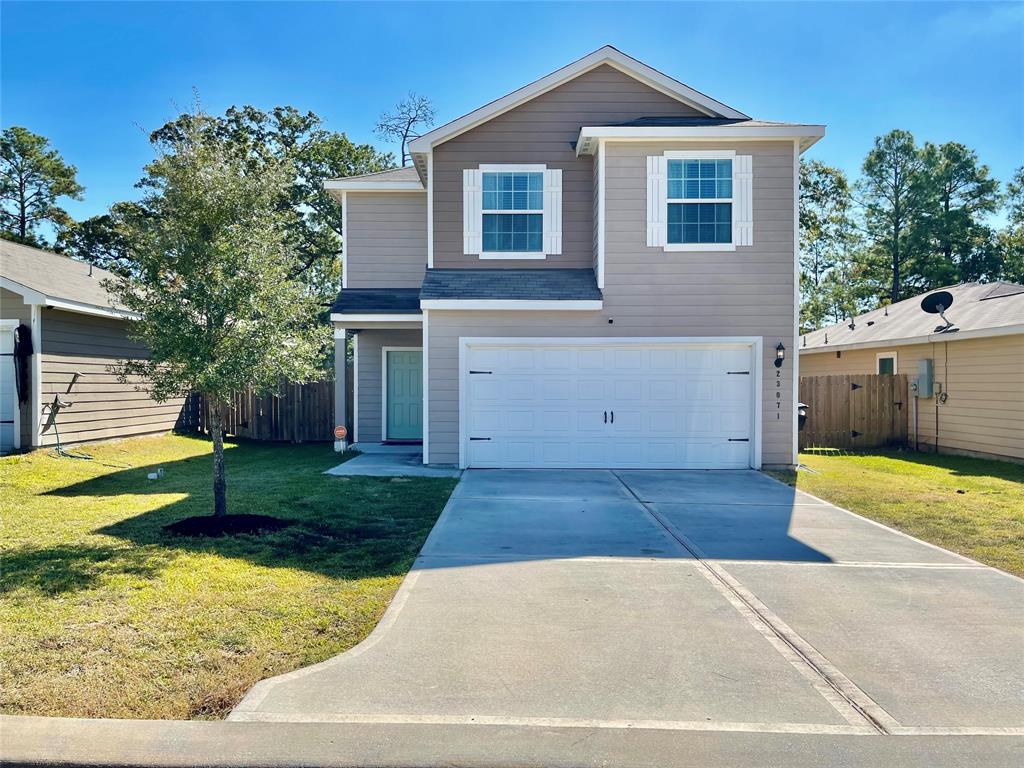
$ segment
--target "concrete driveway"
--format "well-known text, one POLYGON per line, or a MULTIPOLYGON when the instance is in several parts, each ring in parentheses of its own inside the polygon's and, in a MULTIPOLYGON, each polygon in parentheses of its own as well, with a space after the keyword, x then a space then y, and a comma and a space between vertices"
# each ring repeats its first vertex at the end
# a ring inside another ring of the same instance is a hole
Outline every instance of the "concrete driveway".
POLYGON ((1024 737, 1024 582, 850 514, 752 471, 467 471, 383 620, 365 643, 324 663, 261 682, 239 703, 231 721, 315 722, 532 728, 633 729, 787 734, 1024 737))

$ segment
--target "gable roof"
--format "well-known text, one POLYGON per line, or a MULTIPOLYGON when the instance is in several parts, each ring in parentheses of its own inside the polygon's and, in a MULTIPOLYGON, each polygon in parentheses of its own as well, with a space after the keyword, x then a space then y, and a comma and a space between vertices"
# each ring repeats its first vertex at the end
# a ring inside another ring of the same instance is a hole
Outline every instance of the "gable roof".
POLYGON ((921 299, 934 290, 855 317, 852 323, 841 323, 802 335, 800 353, 901 345, 934 341, 947 341, 1024 332, 1024 286, 1006 282, 990 283, 973 282, 941 288, 953 295, 953 305, 944 313, 958 331, 942 333, 935 332, 942 324, 939 316, 924 312, 920 307, 921 299))
POLYGON ((560 85, 602 65, 609 65, 647 85, 688 105, 710 117, 740 120, 749 120, 748 116, 658 71, 610 46, 605 46, 550 74, 446 124, 432 130, 411 142, 409 148, 411 153, 429 152, 433 147, 451 139, 560 85))
POLYGON ((116 275, 106 270, 48 251, 0 239, 0 285, 24 297, 26 303, 35 304, 88 314, 133 318, 135 314, 115 304, 100 283, 106 279, 115 279, 116 275))

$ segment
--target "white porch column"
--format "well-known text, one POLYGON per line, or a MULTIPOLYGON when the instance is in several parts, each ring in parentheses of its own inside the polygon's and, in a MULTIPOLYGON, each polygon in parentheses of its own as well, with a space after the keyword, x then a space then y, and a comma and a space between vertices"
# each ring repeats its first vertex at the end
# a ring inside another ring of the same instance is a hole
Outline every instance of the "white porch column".
MULTIPOLYGON (((347 329, 336 327, 334 331, 335 379, 334 396, 335 400, 334 415, 334 426, 345 426, 347 415, 346 401, 347 385, 347 329)), ((351 435, 342 440, 334 439, 334 450, 339 453, 349 447, 351 435)))
POLYGON ((41 433, 42 379, 42 323, 41 304, 31 304, 30 325, 33 348, 33 354, 31 358, 31 373, 30 378, 31 394, 30 403, 32 409, 30 419, 31 438, 29 443, 32 448, 38 448, 41 444, 41 433))

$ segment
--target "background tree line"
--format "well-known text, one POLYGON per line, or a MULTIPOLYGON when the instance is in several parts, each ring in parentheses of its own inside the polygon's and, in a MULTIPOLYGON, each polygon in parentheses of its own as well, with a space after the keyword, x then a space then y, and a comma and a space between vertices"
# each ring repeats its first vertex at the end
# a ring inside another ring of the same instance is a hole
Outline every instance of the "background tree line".
POLYGON ((1024 168, 1018 168, 1003 188, 973 150, 957 142, 917 145, 909 131, 896 130, 877 138, 862 165, 860 177, 852 183, 841 170, 817 160, 802 161, 800 195, 801 259, 801 327, 809 330, 840 321, 883 304, 895 302, 935 288, 962 282, 1005 280, 1024 283, 1024 168), (1006 225, 999 230, 992 225, 995 214, 1005 209, 1006 225))

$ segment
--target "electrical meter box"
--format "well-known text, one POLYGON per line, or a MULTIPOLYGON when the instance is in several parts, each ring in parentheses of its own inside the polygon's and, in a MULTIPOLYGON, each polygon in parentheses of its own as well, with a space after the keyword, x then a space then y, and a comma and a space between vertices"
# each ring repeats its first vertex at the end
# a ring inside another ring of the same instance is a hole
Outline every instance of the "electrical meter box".
POLYGON ((933 360, 928 358, 918 360, 918 373, 916 381, 916 395, 920 398, 929 398, 933 396, 934 374, 933 360))

